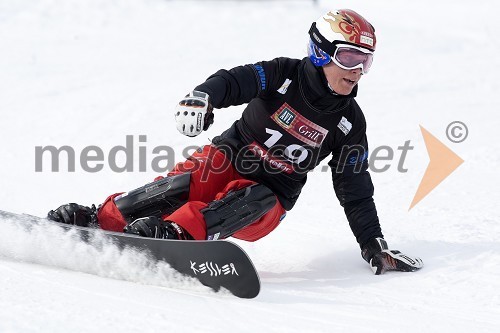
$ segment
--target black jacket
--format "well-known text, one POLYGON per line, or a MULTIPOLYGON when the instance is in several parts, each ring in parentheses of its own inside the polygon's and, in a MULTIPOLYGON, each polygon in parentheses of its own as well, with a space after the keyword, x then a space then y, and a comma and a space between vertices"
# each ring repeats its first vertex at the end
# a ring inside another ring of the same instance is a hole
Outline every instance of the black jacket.
POLYGON ((306 58, 301 60, 286 58, 278 58, 273 60, 234 68, 230 70, 220 70, 195 89, 209 94, 212 105, 216 108, 221 108, 248 103, 241 118, 222 134, 213 139, 213 143, 225 152, 240 174, 267 186, 275 193, 286 210, 291 210, 307 180, 307 173, 331 154, 330 164, 335 192, 344 209, 352 230, 359 244, 363 246, 371 237, 383 237, 373 199, 373 185, 367 169, 368 148, 365 117, 354 99, 357 92, 357 85, 348 96, 338 95, 331 91, 321 68, 317 68, 306 58))

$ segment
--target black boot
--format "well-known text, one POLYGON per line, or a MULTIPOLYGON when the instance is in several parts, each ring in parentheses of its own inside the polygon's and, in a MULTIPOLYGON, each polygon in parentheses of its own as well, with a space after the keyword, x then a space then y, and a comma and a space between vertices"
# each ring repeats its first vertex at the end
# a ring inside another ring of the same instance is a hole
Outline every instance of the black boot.
POLYGON ((68 224, 80 226, 85 227, 89 227, 98 228, 97 209, 94 204, 90 207, 79 205, 75 203, 69 203, 61 206, 55 210, 52 210, 48 212, 47 218, 53 221, 68 224))
POLYGON ((139 218, 125 226, 124 231, 126 233, 134 234, 146 237, 164 239, 187 240, 191 240, 194 238, 181 227, 175 223, 170 221, 164 221, 160 218, 153 216, 148 217, 139 218))

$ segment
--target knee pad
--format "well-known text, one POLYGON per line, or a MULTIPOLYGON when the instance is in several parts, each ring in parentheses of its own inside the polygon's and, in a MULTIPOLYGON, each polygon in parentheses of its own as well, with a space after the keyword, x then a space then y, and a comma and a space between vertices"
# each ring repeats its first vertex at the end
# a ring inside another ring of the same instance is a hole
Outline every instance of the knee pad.
POLYGON ((229 193, 222 199, 211 202, 208 207, 201 211, 204 217, 207 227, 207 239, 214 240, 221 238, 226 238, 232 235, 236 232, 253 223, 274 207, 277 201, 273 192, 268 188, 261 184, 256 184, 229 193))
POLYGON ((166 214, 170 214, 182 205, 188 201, 190 182, 190 173, 187 173, 166 177, 157 181, 147 184, 142 187, 118 196, 114 200, 116 206, 128 224, 138 218, 152 216, 160 217, 166 214))

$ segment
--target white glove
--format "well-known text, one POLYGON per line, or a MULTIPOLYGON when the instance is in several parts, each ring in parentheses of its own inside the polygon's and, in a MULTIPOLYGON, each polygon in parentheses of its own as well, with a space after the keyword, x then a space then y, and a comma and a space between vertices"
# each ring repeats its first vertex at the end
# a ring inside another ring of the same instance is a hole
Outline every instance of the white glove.
POLYGON ((394 271, 412 272, 420 269, 423 267, 423 263, 421 259, 417 257, 413 257, 404 254, 397 250, 383 250, 376 254, 372 258, 369 263, 371 268, 375 275, 383 274, 387 271, 396 270, 394 271))
POLYGON ((423 261, 419 258, 406 255, 397 250, 389 250, 387 243, 383 238, 377 237, 370 240, 364 245, 361 253, 363 258, 369 263, 371 268, 375 275, 379 275, 392 270, 396 271, 411 272, 419 270, 424 266, 423 261))
POLYGON ((192 91, 183 99, 179 103, 176 107, 175 116, 178 131, 187 136, 193 137, 199 135, 203 130, 207 130, 213 122, 214 115, 213 114, 213 108, 209 101, 209 95, 206 93, 198 91, 192 91))

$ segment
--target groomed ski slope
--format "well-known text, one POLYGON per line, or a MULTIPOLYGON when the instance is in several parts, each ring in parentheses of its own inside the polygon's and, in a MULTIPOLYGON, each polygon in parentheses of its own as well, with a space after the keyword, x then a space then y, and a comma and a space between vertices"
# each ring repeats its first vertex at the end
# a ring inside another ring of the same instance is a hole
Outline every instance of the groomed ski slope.
POLYGON ((244 107, 216 111, 215 123, 209 131, 192 139, 177 134, 172 113, 178 99, 216 70, 281 56, 304 57, 310 22, 331 8, 352 8, 371 20, 377 30, 378 48, 371 72, 361 80, 358 101, 365 113, 371 150, 386 145, 395 152, 391 161, 375 161, 375 167, 391 166, 384 172, 372 172, 376 202, 385 237, 391 247, 422 258, 426 266, 418 273, 375 276, 364 262, 332 189, 330 173, 319 167, 312 174, 295 208, 271 235, 255 243, 237 242, 250 254, 261 276, 262 292, 255 300, 241 300, 224 293, 215 293, 136 253, 119 253, 113 248, 93 248, 63 236, 53 227, 30 234, 11 221, 0 220, 0 332, 472 332, 495 332, 500 324, 500 277, 499 160, 497 135, 500 124, 498 94, 499 55, 497 5, 495 1, 321 1, 315 5, 309 1, 177 1, 143 0, 105 1, 49 0, 27 1, 5 0, 0 2, 0 140, 1 210, 42 216, 62 203, 99 204, 110 193, 136 188, 158 175, 151 166, 153 148, 164 145, 172 147, 178 162, 186 145, 203 145, 238 118, 244 107), (419 124, 466 161, 411 211, 407 211, 429 160, 419 124), (136 157, 132 172, 114 173, 106 161, 101 172, 84 172, 78 155, 87 146, 98 145, 106 156, 114 146, 126 145, 126 135, 133 136, 136 157), (51 172, 49 158, 44 159, 42 172, 35 172, 35 146, 72 146, 76 153, 75 171, 69 173, 63 157, 60 172, 51 172), (444 132, 449 123, 458 120, 466 124, 470 132, 464 143, 451 143, 444 132), (403 165, 407 172, 398 172, 399 147, 409 140, 414 149, 409 151, 403 165), (144 172, 137 163, 140 146, 148 156, 144 172))

